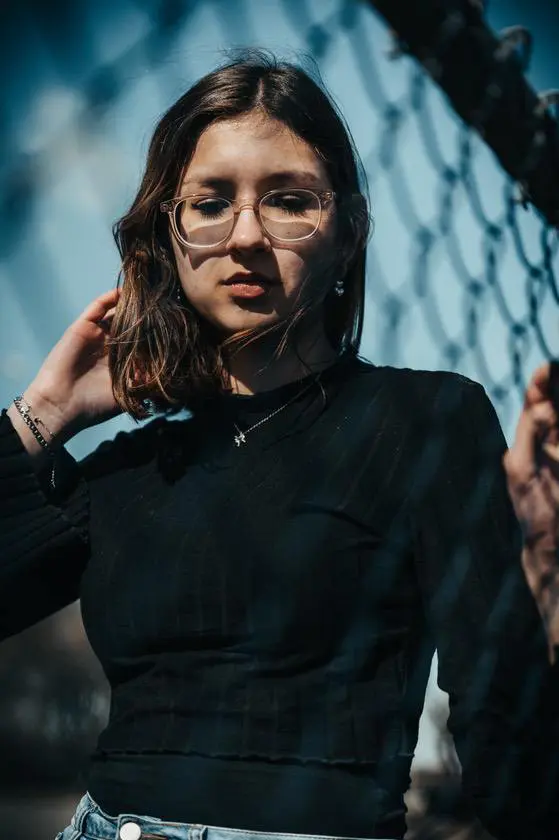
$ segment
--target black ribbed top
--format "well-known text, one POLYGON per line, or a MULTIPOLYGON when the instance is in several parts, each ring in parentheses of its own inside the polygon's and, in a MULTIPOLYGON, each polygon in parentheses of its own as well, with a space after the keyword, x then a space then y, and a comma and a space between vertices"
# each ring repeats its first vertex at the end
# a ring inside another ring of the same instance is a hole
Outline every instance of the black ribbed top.
MULTIPOLYGON (((58 497, 48 498, 48 481, 36 477, 6 415, 0 423, 0 491, 1 497, 0 630, 6 637, 81 596, 85 629, 111 685, 110 723, 100 737, 92 774, 98 790, 110 790, 117 763, 134 754, 228 761, 232 774, 265 765, 289 780, 289 766, 303 768, 310 783, 353 767, 377 804, 356 824, 351 805, 358 789, 349 784, 335 832, 316 800, 305 813, 289 805, 257 816, 249 801, 254 786, 235 784, 248 797, 242 806, 258 830, 399 837, 403 831, 403 799, 432 652, 438 645, 440 686, 451 695, 450 724, 463 766, 465 787, 496 837, 539 837, 530 811, 544 763, 535 746, 544 718, 528 715, 542 697, 542 675, 546 669, 543 632, 519 565, 520 535, 508 498, 500 461, 505 445, 493 408, 480 386, 458 375, 376 367, 347 356, 320 376, 252 397, 222 396, 189 420, 157 420, 104 444, 78 466, 66 452, 60 457, 58 497), (287 401, 291 404, 234 445, 236 426, 244 431, 287 401), (383 834, 383 821, 399 816, 398 826, 383 834)), ((163 790, 177 790, 178 762, 168 760, 157 784, 142 790, 142 812, 202 823, 207 814, 183 813, 185 799, 163 802, 163 790)), ((129 760, 119 777, 119 793, 129 805, 146 765, 129 760)), ((212 824, 227 825, 230 812, 222 811, 213 793, 212 824)))

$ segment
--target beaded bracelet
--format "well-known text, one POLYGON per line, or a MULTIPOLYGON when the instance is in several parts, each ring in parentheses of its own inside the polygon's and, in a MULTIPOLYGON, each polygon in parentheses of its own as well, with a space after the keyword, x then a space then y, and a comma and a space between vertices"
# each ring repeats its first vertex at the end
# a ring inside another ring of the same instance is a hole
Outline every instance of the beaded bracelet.
POLYGON ((30 430, 43 449, 47 451, 52 460, 50 481, 50 485, 53 490, 55 489, 55 451, 39 430, 36 423, 40 423, 47 432, 53 437, 52 433, 48 429, 44 423, 37 417, 33 418, 31 415, 31 407, 21 394, 13 400, 15 407, 30 430))

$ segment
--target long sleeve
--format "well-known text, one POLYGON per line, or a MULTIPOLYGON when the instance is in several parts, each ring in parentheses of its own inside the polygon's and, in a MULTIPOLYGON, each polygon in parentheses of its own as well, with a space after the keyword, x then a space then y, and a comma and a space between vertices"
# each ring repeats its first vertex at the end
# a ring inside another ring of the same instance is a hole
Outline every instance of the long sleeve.
POLYGON ((4 410, 0 417, 0 640, 21 631, 79 598, 79 583, 88 555, 87 523, 88 511, 88 489, 72 457, 63 449, 58 455, 56 470, 61 490, 50 498, 40 475, 35 473, 29 457, 4 410))
POLYGON ((413 491, 416 566, 428 619, 438 651, 440 687, 450 695, 449 725, 462 767, 463 788, 482 823, 499 840, 546 840, 555 835, 558 823, 551 829, 559 782, 557 769, 559 709, 557 685, 547 664, 544 632, 520 565, 521 535, 506 489, 501 461, 506 445, 496 414, 482 387, 462 377, 444 376, 427 429, 428 440, 413 491))

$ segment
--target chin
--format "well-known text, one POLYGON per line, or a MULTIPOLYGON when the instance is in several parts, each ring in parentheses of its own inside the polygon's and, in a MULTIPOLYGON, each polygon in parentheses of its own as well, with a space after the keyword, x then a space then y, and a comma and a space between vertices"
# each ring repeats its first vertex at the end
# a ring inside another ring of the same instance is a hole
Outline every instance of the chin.
POLYGON ((244 330, 261 329, 272 326, 281 320, 276 316, 261 317, 263 316, 240 319, 228 320, 227 322, 215 324, 216 328, 225 336, 229 337, 244 330))
POLYGON ((236 306, 234 311, 216 313, 209 319, 216 329, 224 335, 229 336, 241 331, 251 329, 265 328, 281 321, 285 317, 270 307, 252 300, 243 302, 241 306, 236 306))

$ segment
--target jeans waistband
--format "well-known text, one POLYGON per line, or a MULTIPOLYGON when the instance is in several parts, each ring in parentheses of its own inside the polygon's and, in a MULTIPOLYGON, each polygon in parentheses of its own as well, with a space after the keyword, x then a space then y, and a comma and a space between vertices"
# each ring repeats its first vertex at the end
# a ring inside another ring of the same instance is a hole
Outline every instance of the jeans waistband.
POLYGON ((354 838, 335 838, 323 835, 315 835, 274 833, 208 825, 168 822, 151 816, 134 814, 121 814, 117 817, 106 814, 87 792, 79 802, 69 828, 70 833, 63 832, 60 840, 101 840, 238 840, 242 837, 249 840, 279 840, 283 838, 301 838, 301 840, 354 840, 354 838))

